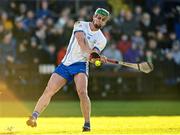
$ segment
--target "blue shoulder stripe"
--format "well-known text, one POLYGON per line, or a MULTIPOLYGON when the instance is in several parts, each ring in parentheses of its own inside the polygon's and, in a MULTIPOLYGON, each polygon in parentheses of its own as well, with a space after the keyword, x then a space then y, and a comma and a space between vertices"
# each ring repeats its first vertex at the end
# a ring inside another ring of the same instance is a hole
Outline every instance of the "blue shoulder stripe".
POLYGON ((74 30, 74 34, 77 32, 81 32, 86 33, 82 30, 76 30, 75 32, 74 30))

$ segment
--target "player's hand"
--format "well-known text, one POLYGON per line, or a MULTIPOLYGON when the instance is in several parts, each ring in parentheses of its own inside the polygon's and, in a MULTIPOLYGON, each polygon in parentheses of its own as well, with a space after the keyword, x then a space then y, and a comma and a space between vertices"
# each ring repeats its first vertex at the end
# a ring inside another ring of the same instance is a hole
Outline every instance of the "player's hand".
POLYGON ((107 57, 105 56, 101 56, 100 59, 101 62, 103 63, 107 63, 107 57))
POLYGON ((92 63, 93 63, 97 60, 101 60, 101 56, 96 52, 94 51, 90 53, 89 57, 89 61, 92 63))

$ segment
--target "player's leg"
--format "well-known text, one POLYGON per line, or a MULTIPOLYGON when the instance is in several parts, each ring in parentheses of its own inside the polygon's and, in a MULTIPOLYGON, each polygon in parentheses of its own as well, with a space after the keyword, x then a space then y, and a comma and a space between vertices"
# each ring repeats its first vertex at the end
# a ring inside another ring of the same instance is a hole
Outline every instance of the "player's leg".
POLYGON ((35 127, 36 125, 36 120, 40 113, 46 108, 50 101, 52 96, 66 84, 66 79, 65 79, 56 73, 53 73, 50 78, 46 87, 42 95, 39 99, 36 105, 33 113, 29 120, 27 121, 27 125, 32 126, 30 127, 35 127))
POLYGON ((78 95, 80 99, 80 104, 82 113, 85 120, 85 123, 83 127, 83 131, 90 131, 90 121, 91 105, 90 100, 88 96, 88 90, 87 92, 88 83, 88 79, 86 74, 84 73, 78 73, 78 74, 74 76, 74 79, 78 95))
POLYGON ((34 111, 36 111, 40 113, 41 112, 46 108, 50 101, 52 96, 66 84, 66 79, 65 79, 56 73, 53 73, 42 95, 38 101, 35 107, 34 111))

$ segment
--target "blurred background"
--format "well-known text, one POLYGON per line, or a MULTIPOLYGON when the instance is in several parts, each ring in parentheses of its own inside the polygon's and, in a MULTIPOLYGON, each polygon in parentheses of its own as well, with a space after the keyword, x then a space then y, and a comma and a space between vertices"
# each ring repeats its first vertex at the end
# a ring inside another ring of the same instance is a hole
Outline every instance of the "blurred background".
MULTIPOLYGON (((96 8, 101 7, 105 8, 110 11, 111 15, 110 21, 102 30, 107 39, 107 46, 102 53, 107 57, 133 63, 145 61, 153 62, 154 66, 154 71, 149 74, 141 73, 131 69, 119 66, 108 65, 104 65, 99 68, 90 65, 89 88, 89 94, 91 99, 106 100, 128 100, 155 99, 178 100, 180 97, 180 0, 28 0, 1 0, 0 3, 0 97, 1 101, 14 99, 15 97, 22 100, 32 100, 36 101, 42 93, 50 76, 54 69, 61 61, 66 52, 66 48, 70 38, 74 23, 79 20, 90 21, 96 8)), ((64 88, 59 93, 54 96, 54 100, 78 99, 76 93, 74 84, 64 86, 64 88)))

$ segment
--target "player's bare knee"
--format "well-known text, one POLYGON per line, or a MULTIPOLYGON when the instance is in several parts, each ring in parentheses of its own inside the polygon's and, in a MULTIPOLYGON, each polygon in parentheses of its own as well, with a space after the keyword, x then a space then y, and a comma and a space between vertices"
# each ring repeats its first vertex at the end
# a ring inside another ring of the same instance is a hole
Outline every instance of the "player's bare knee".
POLYGON ((80 98, 84 98, 88 97, 88 95, 86 91, 84 90, 80 90, 79 89, 78 94, 80 98))
POLYGON ((43 95, 50 98, 53 96, 53 93, 46 91, 44 91, 43 95))

